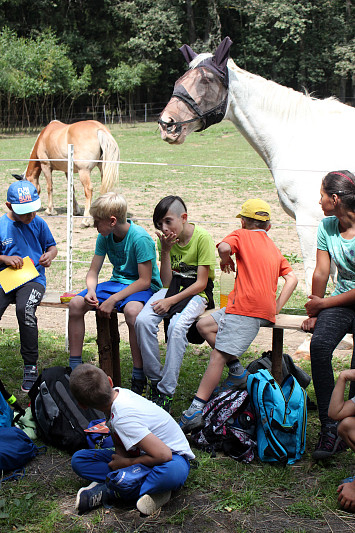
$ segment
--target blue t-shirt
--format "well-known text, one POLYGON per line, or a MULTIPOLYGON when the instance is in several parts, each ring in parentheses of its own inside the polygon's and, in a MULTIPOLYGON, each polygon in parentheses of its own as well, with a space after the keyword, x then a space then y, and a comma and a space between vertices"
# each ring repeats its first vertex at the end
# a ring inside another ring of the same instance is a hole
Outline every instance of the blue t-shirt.
POLYGON ((162 286, 158 268, 156 261, 156 252, 154 242, 145 229, 135 224, 129 218, 130 227, 123 240, 119 242, 115 242, 112 233, 104 238, 100 233, 96 242, 95 255, 102 256, 107 255, 113 266, 112 276, 109 281, 115 281, 129 285, 139 278, 138 268, 138 264, 149 261, 152 261, 152 274, 151 289, 155 292, 159 290, 162 286))
POLYGON ((345 239, 340 235, 339 228, 339 221, 334 215, 323 219, 320 223, 318 228, 317 243, 317 248, 328 252, 336 265, 338 270, 336 287, 332 294, 333 295, 341 294, 350 290, 355 289, 355 238, 349 240, 345 239))
MULTIPOLYGON (((5 214, 0 219, 0 255, 25 257, 28 256, 33 260, 35 266, 40 275, 32 280, 41 284, 46 287, 45 267, 39 265, 39 259, 43 253, 47 251, 49 247, 57 245, 46 222, 40 217, 36 215, 29 225, 21 222, 16 222, 12 220, 5 214)), ((3 263, 0 263, 0 270, 3 270, 7 266, 3 263)))

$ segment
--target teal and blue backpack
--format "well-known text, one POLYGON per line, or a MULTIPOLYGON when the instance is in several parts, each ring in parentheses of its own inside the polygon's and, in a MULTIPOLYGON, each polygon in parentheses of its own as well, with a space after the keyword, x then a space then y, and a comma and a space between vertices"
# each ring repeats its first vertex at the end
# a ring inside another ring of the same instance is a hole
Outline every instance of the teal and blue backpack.
POLYGON ((306 443, 307 407, 305 391, 291 374, 287 375, 280 386, 272 376, 268 370, 261 370, 248 376, 247 387, 251 404, 255 411, 257 419, 257 445, 258 455, 261 461, 270 462, 279 462, 285 466, 298 460, 304 452, 306 443))

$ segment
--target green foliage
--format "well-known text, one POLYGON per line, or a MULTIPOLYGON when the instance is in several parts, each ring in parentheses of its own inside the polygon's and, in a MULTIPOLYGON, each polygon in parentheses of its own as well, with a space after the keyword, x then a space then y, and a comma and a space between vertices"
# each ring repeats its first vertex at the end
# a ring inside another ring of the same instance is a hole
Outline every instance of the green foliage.
MULTIPOLYGON (((0 5, 0 27, 4 29, 0 48, 0 91, 7 96, 25 99, 25 103, 12 100, 13 112, 18 111, 35 96, 43 106, 49 96, 52 104, 66 109, 74 103, 67 96, 75 97, 82 96, 80 102, 90 105, 95 101, 116 106, 117 93, 123 102, 128 93, 130 102, 162 102, 168 99, 175 80, 182 73, 183 63, 178 50, 183 43, 191 44, 196 52, 213 51, 224 36, 229 35, 233 41, 231 55, 241 67, 298 90, 306 89, 321 96, 344 95, 341 91, 347 85, 348 97, 353 97, 354 47, 355 32, 353 3, 339 0, 305 0, 301 2, 285 0, 255 0, 247 2, 240 0, 122 0, 88 1, 84 2, 41 0, 32 3, 27 0, 1 0, 0 5)), ((4 105, 2 115, 10 112, 4 105)))
POLYGON ((159 74, 159 64, 151 61, 145 61, 147 62, 135 64, 136 65, 131 66, 126 63, 121 63, 116 67, 107 71, 108 81, 108 88, 111 90, 120 94, 126 94, 132 92, 143 84, 147 86, 154 84, 159 74))
POLYGON ((77 78, 72 62, 68 56, 68 48, 64 45, 59 43, 59 39, 50 31, 45 32, 34 39, 17 38, 14 32, 6 28, 0 33, 0 52, 1 62, 0 91, 18 98, 29 99, 33 97, 66 94, 77 95, 87 90, 90 79, 91 66, 87 65, 81 77, 77 78))

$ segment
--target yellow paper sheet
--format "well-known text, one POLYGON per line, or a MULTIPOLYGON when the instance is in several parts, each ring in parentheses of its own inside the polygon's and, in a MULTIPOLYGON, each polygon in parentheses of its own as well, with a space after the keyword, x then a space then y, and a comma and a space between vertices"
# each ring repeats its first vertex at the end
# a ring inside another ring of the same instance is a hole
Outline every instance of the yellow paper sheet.
POLYGON ((28 256, 23 259, 23 267, 20 269, 16 269, 9 267, 6 268, 0 272, 0 283, 5 293, 7 293, 16 288, 33 279, 39 275, 39 273, 35 267, 31 259, 28 256))

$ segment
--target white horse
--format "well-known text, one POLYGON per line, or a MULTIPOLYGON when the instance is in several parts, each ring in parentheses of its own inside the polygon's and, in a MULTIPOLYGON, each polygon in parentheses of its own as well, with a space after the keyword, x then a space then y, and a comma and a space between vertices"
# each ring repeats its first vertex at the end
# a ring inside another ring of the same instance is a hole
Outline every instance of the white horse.
POLYGON ((181 50, 191 68, 176 82, 172 98, 163 111, 159 120, 162 139, 173 144, 182 144, 189 133, 199 131, 225 118, 231 120, 265 162, 273 176, 281 205, 288 214, 295 219, 303 257, 307 289, 310 290, 316 255, 316 238, 317 226, 323 215, 319 205, 321 179, 329 171, 345 169, 355 172, 354 130, 355 126, 355 109, 341 103, 334 98, 319 100, 250 73, 238 67, 229 56, 229 48, 232 43, 227 36, 219 46, 214 54, 196 54, 185 44, 181 50))

